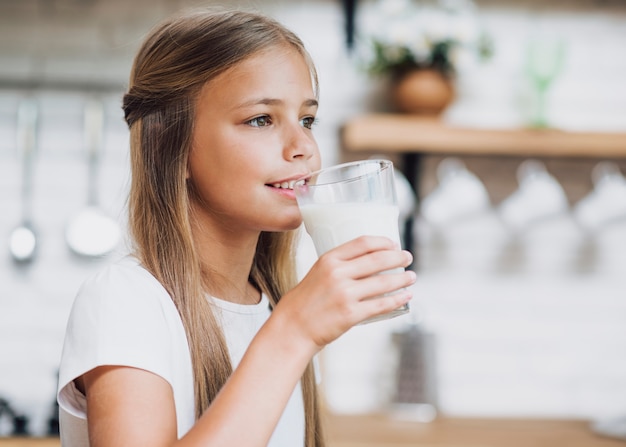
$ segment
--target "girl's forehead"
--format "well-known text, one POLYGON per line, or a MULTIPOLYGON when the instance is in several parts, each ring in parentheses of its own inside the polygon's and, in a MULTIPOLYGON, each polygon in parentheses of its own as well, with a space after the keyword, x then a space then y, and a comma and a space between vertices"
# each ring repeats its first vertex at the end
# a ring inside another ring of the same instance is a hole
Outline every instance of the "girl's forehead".
POLYGON ((255 64, 262 63, 269 61, 272 63, 282 63, 289 62, 306 63, 306 59, 303 54, 291 45, 283 44, 281 45, 275 45, 252 53, 231 67, 233 69, 249 66, 254 66, 255 64))
POLYGON ((228 83, 242 77, 252 78, 256 77, 260 77, 271 73, 277 76, 281 74, 280 70, 284 70, 287 66, 298 66, 305 67, 308 74, 312 74, 312 68, 308 62, 307 58, 295 48, 289 45, 279 45, 252 53, 234 64, 207 82, 207 84, 228 83))
POLYGON ((281 46, 254 53, 235 64, 206 83, 200 93, 197 105, 202 108, 229 110, 241 107, 261 98, 288 99, 296 101, 303 101, 316 98, 316 86, 313 80, 312 72, 306 57, 294 48, 287 46, 281 46))

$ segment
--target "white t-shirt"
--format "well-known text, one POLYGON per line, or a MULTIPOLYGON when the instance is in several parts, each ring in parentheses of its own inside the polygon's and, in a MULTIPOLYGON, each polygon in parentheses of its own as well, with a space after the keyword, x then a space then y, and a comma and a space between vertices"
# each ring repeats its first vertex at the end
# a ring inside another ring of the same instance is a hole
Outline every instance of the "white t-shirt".
MULTIPOLYGON (((106 365, 121 365, 147 370, 165 379, 172 387, 176 407, 178 438, 182 437, 195 423, 195 409, 191 360, 185 331, 180 317, 169 295, 159 282, 132 257, 127 257, 108 267, 84 283, 75 299, 69 319, 59 372, 58 400, 60 408, 61 440, 64 447, 88 447, 85 397, 75 386, 73 380, 96 367, 106 365)), ((259 304, 242 305, 211 298, 217 306, 234 368, 238 365, 251 340, 270 315, 269 300, 264 294, 259 304)), ((293 393, 268 445, 272 447, 304 446, 304 414, 301 388, 299 383, 293 393)))

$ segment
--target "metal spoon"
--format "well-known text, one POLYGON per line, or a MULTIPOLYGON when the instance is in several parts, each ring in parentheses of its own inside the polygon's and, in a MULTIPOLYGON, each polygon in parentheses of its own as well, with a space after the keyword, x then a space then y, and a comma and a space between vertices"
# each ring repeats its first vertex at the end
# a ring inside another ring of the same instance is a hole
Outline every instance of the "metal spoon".
POLYGON ((101 257, 114 250, 118 244, 120 237, 120 231, 118 223, 98 207, 98 198, 97 183, 103 140, 104 111, 102 102, 97 100, 91 100, 86 103, 84 128, 88 154, 88 197, 87 206, 73 217, 66 229, 66 241, 69 247, 74 253, 84 257, 101 257))
POLYGON ((22 209, 21 224, 11 232, 9 240, 9 250, 14 261, 20 264, 28 264, 35 258, 37 247, 37 235, 32 220, 32 200, 33 172, 37 143, 37 130, 38 110, 37 103, 33 100, 24 100, 20 105, 18 111, 18 144, 22 161, 21 203, 22 209))

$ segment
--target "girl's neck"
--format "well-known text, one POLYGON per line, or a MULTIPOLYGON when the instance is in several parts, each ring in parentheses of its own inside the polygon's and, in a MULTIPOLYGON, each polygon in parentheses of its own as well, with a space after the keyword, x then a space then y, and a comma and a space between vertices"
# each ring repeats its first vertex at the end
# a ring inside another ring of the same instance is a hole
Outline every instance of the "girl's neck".
POLYGON ((220 233, 204 228, 198 231, 194 231, 194 236, 199 257, 203 267, 205 284, 210 294, 223 300, 243 304, 255 304, 259 302, 261 297, 260 292, 254 285, 249 282, 249 278, 256 250, 259 234, 254 235, 250 234, 245 236, 231 231, 220 233))
POLYGON ((211 295, 222 300, 231 302, 236 304, 249 305, 253 305, 258 304, 261 300, 261 293, 255 286, 248 282, 243 290, 233 287, 227 287, 225 291, 213 293, 211 295))

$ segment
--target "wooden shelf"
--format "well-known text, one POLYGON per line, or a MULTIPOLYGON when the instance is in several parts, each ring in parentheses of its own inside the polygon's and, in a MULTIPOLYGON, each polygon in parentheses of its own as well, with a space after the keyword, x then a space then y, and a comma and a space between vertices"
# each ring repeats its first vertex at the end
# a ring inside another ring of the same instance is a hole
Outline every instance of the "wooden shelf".
POLYGON ((543 130, 523 129, 511 129, 491 130, 451 126, 438 120, 408 115, 384 114, 374 114, 354 118, 345 123, 342 129, 342 149, 347 152, 412 153, 432 154, 487 155, 505 155, 553 157, 626 158, 626 133, 572 132, 550 129, 543 130))

